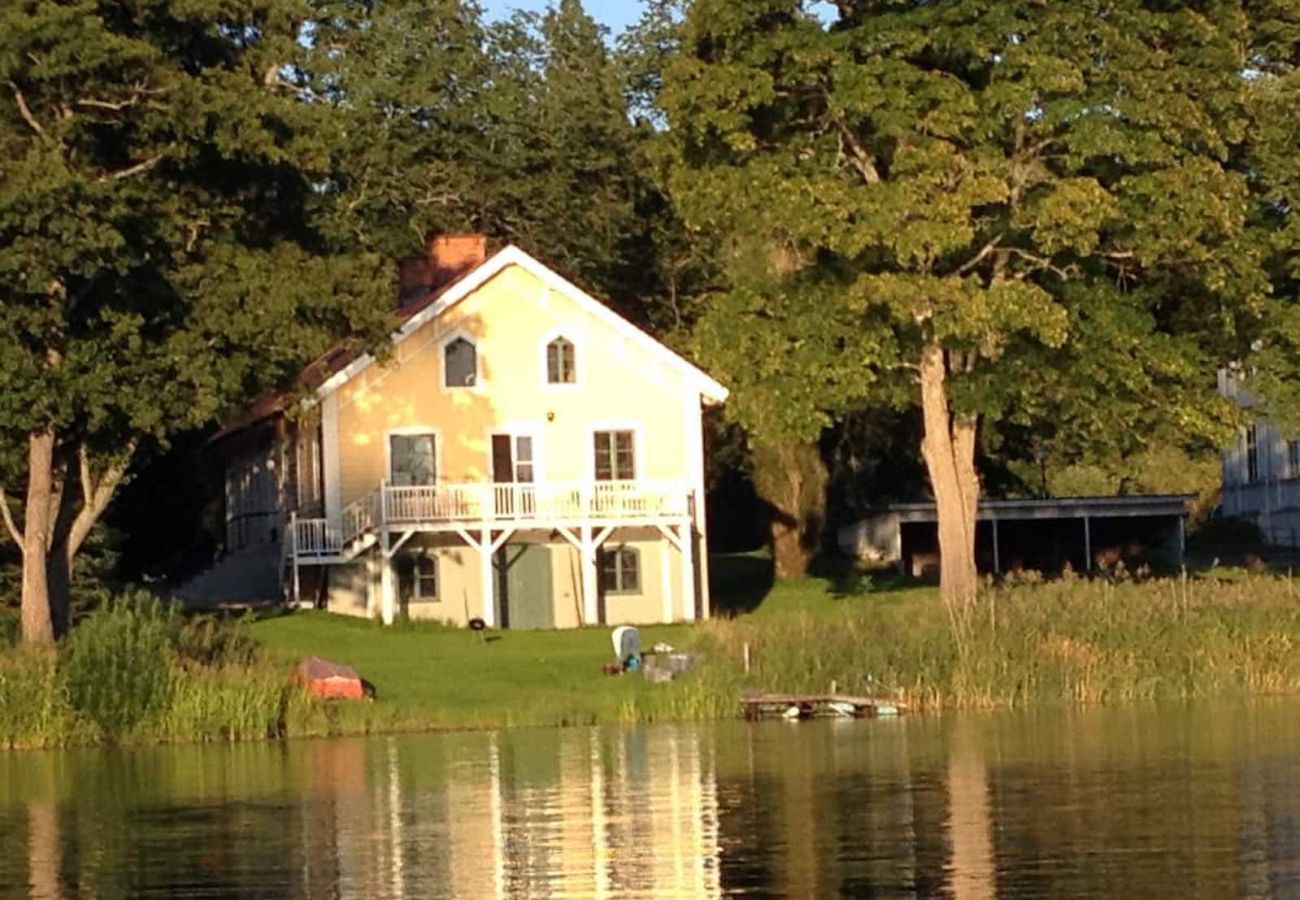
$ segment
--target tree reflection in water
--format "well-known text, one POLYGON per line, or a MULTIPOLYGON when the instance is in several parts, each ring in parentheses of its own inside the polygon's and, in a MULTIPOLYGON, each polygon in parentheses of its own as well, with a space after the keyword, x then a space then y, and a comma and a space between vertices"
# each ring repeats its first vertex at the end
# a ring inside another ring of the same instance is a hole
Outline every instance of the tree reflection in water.
POLYGON ((586 897, 848 896, 1098 900, 1123 896, 1300 896, 1300 703, 1267 704, 1006 714, 868 722, 767 723, 549 730, 311 741, 263 745, 7 754, 0 764, 0 898, 137 897, 305 898, 586 897))

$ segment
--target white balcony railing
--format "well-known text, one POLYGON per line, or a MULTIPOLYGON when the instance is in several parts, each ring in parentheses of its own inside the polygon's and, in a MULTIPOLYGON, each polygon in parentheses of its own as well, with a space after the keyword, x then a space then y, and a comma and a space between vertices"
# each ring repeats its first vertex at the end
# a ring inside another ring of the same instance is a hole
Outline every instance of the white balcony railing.
POLYGON ((688 491, 684 482, 675 480, 548 482, 538 483, 455 483, 414 486, 383 486, 345 508, 337 523, 328 519, 297 519, 294 546, 299 557, 341 555, 382 524, 398 527, 465 524, 489 522, 574 524, 585 520, 605 522, 683 516, 689 513, 688 491))

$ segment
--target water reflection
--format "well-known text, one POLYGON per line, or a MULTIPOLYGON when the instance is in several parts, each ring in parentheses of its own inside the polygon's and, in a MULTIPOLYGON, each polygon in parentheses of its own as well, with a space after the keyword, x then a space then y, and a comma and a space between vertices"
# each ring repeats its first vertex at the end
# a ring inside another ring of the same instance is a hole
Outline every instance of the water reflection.
POLYGON ((1165 710, 1120 710, 886 721, 561 730, 302 742, 285 745, 6 755, 0 765, 0 897, 209 897, 218 898, 588 897, 847 896, 953 898, 1300 897, 1300 703, 1165 710))

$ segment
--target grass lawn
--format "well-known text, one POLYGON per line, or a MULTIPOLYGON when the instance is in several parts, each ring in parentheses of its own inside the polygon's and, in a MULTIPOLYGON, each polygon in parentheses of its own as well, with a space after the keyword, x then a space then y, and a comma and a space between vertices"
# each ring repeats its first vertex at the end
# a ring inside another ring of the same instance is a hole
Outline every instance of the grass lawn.
MULTIPOLYGON (((298 612, 263 619, 252 624, 252 634, 280 659, 293 662, 313 654, 352 666, 377 688, 377 702, 361 711, 347 711, 359 720, 339 723, 342 730, 366 730, 580 724, 735 714, 738 687, 734 671, 714 671, 713 676, 670 685, 651 685, 638 675, 605 676, 602 665, 614 661, 609 627, 551 631, 499 631, 484 637, 466 630, 426 623, 403 623, 387 628, 373 621, 321 612, 298 612)), ((772 585, 769 562, 761 555, 740 555, 713 558, 714 601, 722 615, 768 623, 780 630, 782 621, 810 617, 823 621, 858 613, 869 604, 904 605, 910 597, 934 594, 932 588, 879 589, 867 579, 841 580, 812 578, 772 585)), ((708 638, 710 626, 679 624, 641 627, 642 646, 646 651, 661 641, 683 650, 698 649, 708 638)))
MULTIPOLYGON (((609 628, 592 628, 547 632, 501 631, 484 637, 466 630, 423 624, 401 624, 387 629, 375 622, 320 612, 300 612, 255 622, 252 634, 277 656, 295 660, 313 654, 353 666, 376 687, 377 701, 367 716, 379 727, 422 728, 579 724, 623 719, 643 695, 666 688, 649 684, 639 676, 605 676, 601 666, 614 660, 609 628)), ((641 628, 643 650, 661 641, 680 648, 690 640, 690 625, 672 625, 641 628)))

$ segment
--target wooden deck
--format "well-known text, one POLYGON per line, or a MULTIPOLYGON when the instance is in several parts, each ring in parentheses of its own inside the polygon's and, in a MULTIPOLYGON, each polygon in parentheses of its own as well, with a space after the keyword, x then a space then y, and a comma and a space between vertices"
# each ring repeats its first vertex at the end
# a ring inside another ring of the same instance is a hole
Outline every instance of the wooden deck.
POLYGON ((741 705, 746 719, 779 718, 796 719, 825 717, 860 718, 896 715, 906 710, 904 704, 887 698, 856 696, 831 693, 821 694, 751 693, 742 696, 741 705))

